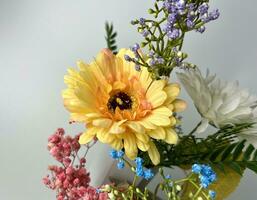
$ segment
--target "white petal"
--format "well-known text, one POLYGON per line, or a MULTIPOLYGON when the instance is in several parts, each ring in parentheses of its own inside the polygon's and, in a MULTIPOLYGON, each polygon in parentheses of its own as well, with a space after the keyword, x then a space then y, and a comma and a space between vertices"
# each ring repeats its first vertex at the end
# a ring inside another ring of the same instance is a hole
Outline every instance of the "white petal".
POLYGON ((196 131, 197 133, 201 133, 205 131, 207 128, 209 124, 209 120, 204 118, 203 118, 200 125, 198 127, 196 131))

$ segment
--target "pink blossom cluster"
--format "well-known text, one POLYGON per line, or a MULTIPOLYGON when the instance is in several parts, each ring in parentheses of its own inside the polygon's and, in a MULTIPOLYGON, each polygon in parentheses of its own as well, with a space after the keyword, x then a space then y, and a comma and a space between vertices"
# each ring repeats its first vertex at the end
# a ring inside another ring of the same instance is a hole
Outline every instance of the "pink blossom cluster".
MULTIPOLYGON (((97 189, 89 185, 90 183, 90 175, 85 168, 86 160, 85 158, 86 154, 81 158, 79 157, 78 153, 81 147, 78 141, 80 135, 76 135, 75 137, 65 136, 65 132, 64 129, 58 129, 55 133, 48 138, 48 149, 50 153, 57 161, 61 163, 61 166, 49 166, 48 168, 51 173, 51 177, 50 174, 43 178, 43 182, 49 189, 56 190, 57 194, 56 193, 57 200, 107 200, 107 193, 97 193, 97 189)), ((90 146, 87 146, 87 151, 90 146)))
POLYGON ((70 158, 70 156, 72 156, 76 155, 80 148, 80 143, 79 145, 78 140, 80 135, 78 135, 73 138, 70 136, 64 136, 65 132, 64 129, 60 128, 55 132, 55 133, 48 138, 48 149, 50 153, 56 160, 60 162, 64 162, 65 165, 69 165, 71 161, 70 158))

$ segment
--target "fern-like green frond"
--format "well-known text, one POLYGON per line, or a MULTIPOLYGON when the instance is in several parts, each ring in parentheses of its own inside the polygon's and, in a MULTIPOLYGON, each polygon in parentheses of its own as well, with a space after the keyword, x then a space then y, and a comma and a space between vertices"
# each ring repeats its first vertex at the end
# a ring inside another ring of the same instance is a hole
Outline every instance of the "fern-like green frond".
POLYGON ((114 31, 113 24, 111 23, 106 22, 105 25, 106 37, 105 37, 107 45, 107 48, 111 50, 114 54, 117 54, 117 47, 116 42, 117 32, 114 31))

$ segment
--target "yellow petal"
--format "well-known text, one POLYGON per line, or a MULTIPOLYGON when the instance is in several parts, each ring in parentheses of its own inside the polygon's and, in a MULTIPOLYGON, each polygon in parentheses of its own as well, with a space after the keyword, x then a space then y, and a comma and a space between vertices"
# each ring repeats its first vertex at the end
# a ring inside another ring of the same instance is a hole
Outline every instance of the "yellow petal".
POLYGON ((100 118, 103 116, 101 114, 97 113, 87 113, 89 114, 85 114, 87 118, 93 120, 91 119, 100 118))
POLYGON ((134 121, 129 121, 126 123, 128 127, 132 129, 134 131, 138 133, 144 133, 145 131, 144 127, 139 123, 134 121))
POLYGON ((125 152, 129 159, 134 160, 136 158, 138 151, 136 143, 136 139, 134 135, 135 134, 130 133, 126 133, 124 137, 124 144, 125 152))
MULTIPOLYGON (((116 74, 116 70, 115 55, 108 49, 102 49, 100 53, 97 56, 95 60, 93 68, 94 68, 96 76, 100 75, 99 79, 102 81, 104 81, 106 77, 106 79, 110 79, 114 80, 117 73, 116 74), (105 77, 102 77, 103 76, 105 77)), ((101 83, 104 84, 104 83, 105 82, 101 83)))
POLYGON ((96 77, 94 75, 90 66, 91 65, 86 64, 81 61, 78 61, 77 63, 77 67, 78 66, 80 70, 79 74, 82 79, 83 79, 85 83, 86 82, 92 91, 96 90, 98 82, 96 77))
POLYGON ((153 142, 149 142, 150 148, 148 150, 148 154, 151 160, 154 165, 158 165, 160 162, 160 155, 158 151, 158 150, 153 142))
POLYGON ((114 139, 115 141, 116 137, 108 132, 106 129, 101 128, 101 129, 98 130, 97 134, 97 138, 98 138, 100 142, 105 143, 111 143, 114 139))
POLYGON ((110 133, 117 134, 124 133, 126 129, 125 130, 124 126, 122 126, 124 122, 128 121, 126 120, 120 120, 122 121, 114 122, 113 123, 109 131, 110 133))
POLYGON ((158 108, 152 111, 152 114, 145 118, 144 121, 147 121, 153 124, 153 125, 160 126, 166 126, 170 125, 171 122, 169 118, 172 114, 172 112, 166 107, 161 107, 159 108, 158 108))
POLYGON ((167 128, 166 131, 166 135, 165 142, 167 142, 169 144, 177 144, 178 140, 178 136, 176 132, 172 129, 171 128, 167 128))
POLYGON ((167 104, 169 105, 165 105, 172 111, 174 110, 174 105, 172 104, 167 104))
POLYGON ((166 138, 166 134, 165 130, 161 127, 158 127, 157 129, 149 131, 147 133, 150 137, 158 140, 159 139, 164 139, 166 138))
POLYGON ((171 127, 177 124, 177 122, 176 118, 172 116, 171 118, 170 116, 170 125, 168 126, 172 126, 171 127))
POLYGON ((114 82, 113 86, 113 90, 124 90, 126 88, 126 84, 120 81, 115 81, 117 82, 114 82))
POLYGON ((176 98, 179 94, 180 92, 180 88, 179 84, 175 83, 171 84, 170 84, 164 88, 164 90, 167 94, 167 98, 165 102, 167 104, 169 104, 176 99, 176 98))
POLYGON ((110 143, 111 147, 117 150, 119 150, 123 148, 123 144, 121 139, 115 138, 117 139, 115 139, 110 143))
POLYGON ((135 133, 137 132, 134 133, 137 139, 143 142, 148 143, 149 139, 149 136, 147 134, 143 133, 135 133))
POLYGON ((166 81, 164 80, 156 80, 153 82, 152 83, 148 89, 146 95, 146 96, 148 100, 151 96, 155 95, 156 92, 161 91, 162 91, 166 83, 166 81))
POLYGON ((187 106, 186 102, 182 100, 178 99, 177 99, 172 103, 174 106, 174 112, 181 112, 185 110, 187 106))
POLYGON ((142 119, 142 120, 138 122, 147 129, 156 129, 156 126, 152 124, 152 123, 147 120, 147 118, 144 119, 142 119))
POLYGON ((80 136, 79 141, 80 144, 86 144, 92 140, 95 136, 97 132, 97 129, 93 127, 91 128, 90 128, 80 136))
POLYGON ((91 107, 95 105, 95 98, 94 94, 90 90, 89 86, 85 84, 81 84, 79 83, 77 88, 75 90, 75 94, 79 100, 80 100, 90 105, 91 107))
POLYGON ((145 152, 146 150, 147 152, 150 147, 149 143, 145 143, 139 140, 136 141, 138 147, 140 150, 145 152))
POLYGON ((95 126, 103 128, 107 128, 110 127, 111 123, 112 125, 112 120, 111 120, 107 118, 99 118, 101 119, 97 119, 93 120, 92 124, 95 126))
POLYGON ((158 108, 153 110, 152 113, 158 115, 167 116, 171 116, 172 114, 172 113, 167 107, 163 106, 164 107, 160 107, 158 108))
POLYGON ((86 114, 80 113, 71 113, 71 121, 82 122, 87 122, 88 120, 87 121, 88 118, 84 115, 86 114))
POLYGON ((147 98, 149 102, 150 102, 153 107, 154 108, 155 108, 163 104, 165 101, 167 97, 167 96, 166 92, 162 91, 155 91, 155 93, 148 97, 147 98))
POLYGON ((153 81, 150 75, 150 74, 146 68, 142 68, 141 72, 140 73, 140 83, 141 83, 143 88, 146 90, 147 90, 149 86, 153 81))

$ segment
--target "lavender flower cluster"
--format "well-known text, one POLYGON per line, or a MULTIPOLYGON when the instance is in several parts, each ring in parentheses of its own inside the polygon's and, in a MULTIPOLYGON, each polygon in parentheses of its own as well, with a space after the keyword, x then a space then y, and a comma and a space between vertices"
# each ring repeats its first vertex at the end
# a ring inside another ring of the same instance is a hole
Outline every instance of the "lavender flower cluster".
POLYGON ((164 26, 163 31, 166 32, 169 39, 176 39, 180 37, 181 35, 181 28, 184 24, 180 25, 181 21, 185 24, 188 29, 195 29, 202 34, 205 30, 205 26, 203 25, 213 20, 219 19, 218 18, 220 14, 218 9, 217 9, 213 11, 209 12, 209 5, 207 2, 203 2, 201 5, 197 6, 196 4, 192 3, 186 3, 189 1, 185 0, 165 0, 163 4, 163 8, 168 12, 167 24, 164 26), (179 26, 177 26, 177 23, 179 23, 179 26))

